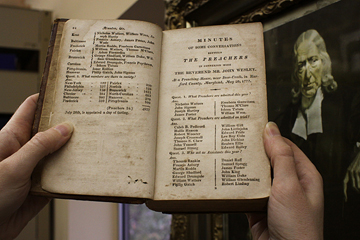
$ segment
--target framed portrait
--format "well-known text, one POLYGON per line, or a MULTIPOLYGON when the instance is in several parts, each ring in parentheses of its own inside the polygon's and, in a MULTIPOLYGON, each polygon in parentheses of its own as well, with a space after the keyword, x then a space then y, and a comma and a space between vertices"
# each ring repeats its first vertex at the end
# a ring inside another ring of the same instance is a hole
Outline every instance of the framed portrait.
POLYGON ((315 165, 323 178, 324 184, 325 207, 324 228, 325 239, 360 239, 359 219, 360 207, 359 179, 360 167, 359 163, 360 121, 360 19, 359 13, 360 2, 355 0, 339 1, 286 23, 268 30, 264 34, 266 58, 269 120, 277 123, 283 135, 297 144, 315 165), (306 103, 306 99, 310 98, 311 102, 306 103))
MULTIPOLYGON (((326 239, 360 239, 359 219, 360 211, 360 13, 360 0, 272 0, 243 1, 227 0, 222 1, 210 0, 177 1, 166 0, 166 25, 168 29, 176 28, 261 21, 264 26, 264 35, 267 78, 269 120, 277 123, 283 135, 297 144, 310 159, 321 173, 324 182, 325 212, 324 234, 326 239)), ((226 214, 220 215, 212 214, 201 223, 196 220, 197 226, 205 223, 210 234, 207 239, 252 239, 249 233, 247 220, 244 214, 226 214)), ((192 218, 183 215, 173 217, 172 239, 192 239, 189 234, 192 218), (178 236, 188 236, 183 238, 178 236)))

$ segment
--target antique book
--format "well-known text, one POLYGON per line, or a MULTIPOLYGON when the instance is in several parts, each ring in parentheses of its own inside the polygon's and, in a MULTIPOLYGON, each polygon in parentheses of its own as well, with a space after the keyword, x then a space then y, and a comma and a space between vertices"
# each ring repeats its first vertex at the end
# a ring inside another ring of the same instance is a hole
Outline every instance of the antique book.
POLYGON ((271 181, 269 161, 264 150, 262 134, 267 121, 267 105, 264 54, 263 32, 261 23, 215 26, 163 31, 156 25, 147 22, 127 20, 57 20, 54 25, 41 87, 34 132, 45 130, 64 121, 74 123, 74 133, 68 143, 58 151, 42 160, 34 172, 32 194, 79 199, 137 203, 146 202, 148 207, 156 211, 171 212, 219 212, 260 211, 265 209, 270 191, 271 181))

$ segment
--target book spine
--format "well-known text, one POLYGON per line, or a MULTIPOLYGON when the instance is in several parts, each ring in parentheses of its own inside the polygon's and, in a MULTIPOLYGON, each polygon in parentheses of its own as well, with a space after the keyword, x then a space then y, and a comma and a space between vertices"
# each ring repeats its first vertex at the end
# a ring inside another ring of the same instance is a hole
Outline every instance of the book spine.
POLYGON ((56 38, 58 29, 59 22, 66 21, 65 19, 56 19, 54 22, 52 29, 49 43, 48 48, 45 64, 40 85, 40 90, 36 109, 35 114, 32 130, 32 136, 36 134, 38 131, 43 104, 45 96, 46 89, 48 77, 52 59, 54 48, 56 38))

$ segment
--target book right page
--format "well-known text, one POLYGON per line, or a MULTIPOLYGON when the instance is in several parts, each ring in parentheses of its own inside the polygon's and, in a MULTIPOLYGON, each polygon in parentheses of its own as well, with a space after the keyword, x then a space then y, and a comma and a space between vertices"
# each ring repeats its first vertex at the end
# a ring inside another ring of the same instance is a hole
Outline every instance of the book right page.
POLYGON ((269 161, 264 150, 262 134, 267 121, 267 105, 263 37, 262 25, 258 23, 251 23, 164 31, 163 38, 159 103, 155 195, 155 200, 253 199, 268 197, 271 183, 269 161))

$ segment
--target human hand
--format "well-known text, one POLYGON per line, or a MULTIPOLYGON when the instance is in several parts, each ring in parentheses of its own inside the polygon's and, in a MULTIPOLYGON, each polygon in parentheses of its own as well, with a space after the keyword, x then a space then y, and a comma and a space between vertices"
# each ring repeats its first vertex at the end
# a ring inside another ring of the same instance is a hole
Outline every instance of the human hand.
POLYGON ((343 181, 344 185, 344 191, 345 201, 347 201, 347 192, 348 184, 349 180, 352 184, 350 185, 356 190, 359 192, 360 190, 360 151, 359 151, 356 156, 355 158, 350 165, 347 170, 345 177, 343 181))
POLYGON ((273 169, 274 176, 266 214, 254 213, 247 214, 250 228, 254 239, 258 240, 267 239, 287 239, 297 239, 318 240, 323 239, 323 219, 324 209, 323 184, 321 176, 315 167, 302 151, 294 144, 281 136, 276 124, 269 122, 264 131, 264 143, 266 152, 271 162, 273 169))
POLYGON ((29 195, 31 183, 30 177, 37 163, 45 156, 57 150, 69 140, 73 130, 73 125, 66 123, 60 124, 44 132, 38 133, 31 139, 31 132, 38 95, 36 94, 27 98, 0 132, 0 239, 11 239, 15 238, 32 218, 48 203, 49 199, 29 195))

